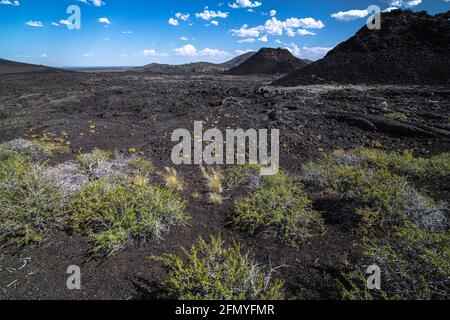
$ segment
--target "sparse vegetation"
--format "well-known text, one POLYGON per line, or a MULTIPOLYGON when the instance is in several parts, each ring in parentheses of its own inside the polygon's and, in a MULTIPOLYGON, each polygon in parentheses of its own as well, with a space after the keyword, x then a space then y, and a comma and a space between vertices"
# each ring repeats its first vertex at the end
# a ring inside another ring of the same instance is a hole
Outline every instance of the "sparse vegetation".
POLYGON ((184 184, 181 177, 180 176, 176 170, 177 169, 165 167, 165 171, 163 174, 163 178, 165 182, 166 187, 173 190, 178 191, 183 191, 184 189, 184 184))
POLYGON ((237 165, 232 167, 226 171, 225 180, 226 189, 231 190, 237 187, 242 186, 246 187, 251 191, 255 191, 259 188, 260 184, 261 177, 259 171, 261 167, 258 165, 250 165, 237 165))
POLYGON ((266 268, 253 260, 248 253, 243 253, 239 244, 226 247, 220 237, 211 237, 210 243, 200 238, 198 245, 193 245, 190 251, 183 249, 186 259, 175 254, 166 254, 160 257, 151 257, 151 259, 163 262, 169 273, 169 279, 162 284, 165 294, 165 298, 186 300, 283 300, 283 281, 272 279, 275 269, 266 268))
POLYGON ((346 284, 342 286, 342 294, 344 299, 392 299, 396 300, 401 299, 443 299, 448 300, 450 296, 449 288, 450 284, 450 234, 448 229, 428 230, 418 227, 415 223, 408 222, 403 226, 396 229, 383 237, 372 236, 364 240, 364 256, 351 273, 345 274, 346 284), (382 271, 382 290, 370 291, 365 290, 366 277, 365 270, 360 265, 379 265, 382 271))
MULTIPOLYGON (((34 164, 29 156, 25 156, 13 151, 0 151, 0 241, 10 244, 25 245, 30 243, 43 241, 51 226, 57 223, 57 220, 63 211, 64 205, 61 191, 53 181, 45 178, 46 167, 44 165, 34 164)), ((29 151, 33 155, 41 154, 32 147, 29 151)))
MULTIPOLYGON (((424 227, 435 225, 442 225, 442 221, 445 220, 443 213, 430 198, 420 193, 404 178, 390 171, 391 155, 379 151, 362 149, 358 151, 330 156, 320 161, 310 163, 303 168, 303 181, 308 185, 329 195, 345 200, 353 206, 353 213, 360 218, 362 222, 368 225, 400 225, 409 219, 424 227)), ((393 170, 398 171, 398 166, 393 170)))
POLYGON ((94 182, 82 188, 79 193, 72 199, 71 205, 73 212, 71 220, 75 229, 84 231, 94 240, 93 253, 100 255, 110 255, 126 246, 134 240, 139 239, 144 241, 150 238, 160 238, 162 233, 167 231, 170 227, 182 224, 188 219, 184 211, 185 205, 179 196, 171 191, 149 185, 145 179, 136 178, 129 181, 112 185, 106 180, 102 179, 94 182))
POLYGON ((426 179, 428 175, 441 178, 447 175, 448 156, 444 154, 429 159, 415 158, 409 151, 402 154, 384 152, 379 150, 359 149, 351 152, 338 152, 319 161, 305 165, 303 172, 303 181, 324 197, 332 195, 335 199, 352 207, 351 211, 366 226, 372 226, 366 229, 365 235, 361 241, 364 254, 349 273, 344 274, 344 280, 341 284, 342 290, 342 298, 347 299, 449 299, 450 241, 446 208, 437 206, 432 200, 415 189, 406 178, 426 179), (378 265, 382 271, 382 289, 378 291, 368 291, 365 287, 367 278, 364 268, 370 265, 378 265))
POLYGON ((19 138, 19 139, 14 140, 1 144, 0 145, 0 151, 12 151, 16 152, 21 155, 30 157, 33 161, 40 161, 48 158, 52 156, 51 150, 42 143, 33 141, 29 141, 24 139, 19 138))
POLYGON ((296 179, 281 172, 274 176, 264 177, 258 190, 247 197, 239 200, 235 209, 236 213, 232 220, 233 224, 239 229, 247 231, 251 233, 261 233, 266 236, 277 237, 293 244, 310 237, 316 236, 322 233, 324 229, 324 224, 320 214, 311 209, 311 202, 308 198, 301 183, 296 179))
POLYGON ((393 113, 389 113, 385 114, 385 117, 398 121, 400 121, 404 122, 408 121, 408 117, 405 113, 399 112, 391 112, 393 113))
POLYGON ((210 203, 218 205, 222 204, 223 201, 222 197, 223 189, 223 177, 222 173, 218 170, 213 168, 208 170, 203 167, 201 169, 202 175, 206 182, 207 186, 210 191, 208 195, 209 197, 210 203))

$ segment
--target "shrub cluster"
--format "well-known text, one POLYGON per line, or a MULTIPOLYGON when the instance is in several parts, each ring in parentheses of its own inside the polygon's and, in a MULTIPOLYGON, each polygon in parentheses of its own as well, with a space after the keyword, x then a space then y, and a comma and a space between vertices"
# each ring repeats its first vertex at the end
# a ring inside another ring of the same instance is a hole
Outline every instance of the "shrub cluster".
POLYGON ((428 197, 416 190, 408 179, 428 181, 435 179, 440 180, 448 178, 449 154, 443 154, 427 159, 413 157, 409 151, 399 154, 367 149, 360 149, 350 152, 338 152, 319 161, 310 163, 304 167, 302 178, 305 183, 323 196, 332 195, 341 202, 351 206, 351 212, 369 227, 366 236, 361 241, 364 254, 351 271, 343 275, 342 288, 342 298, 347 299, 448 299, 450 295, 449 285, 450 255, 450 236, 445 206, 439 207, 428 197), (365 267, 376 264, 382 269, 382 289, 378 291, 369 291, 365 288, 367 276, 365 272, 365 267))
POLYGON ((94 239, 93 254, 110 255, 123 248, 136 239, 146 240, 150 238, 160 238, 162 233, 167 231, 171 227, 184 223, 188 217, 184 212, 185 207, 184 203, 179 196, 170 190, 163 189, 149 185, 143 178, 135 178, 112 186, 107 180, 98 180, 82 188, 78 194, 71 201, 72 214, 71 221, 75 229, 83 230, 94 239))
POLYGON ((13 151, 0 151, 0 241, 11 244, 24 245, 33 242, 41 242, 52 225, 57 223, 57 221, 64 209, 64 204, 61 190, 57 186, 54 181, 45 178, 46 167, 44 165, 34 164, 30 157, 22 155, 13 151))
POLYGON ((283 299, 283 281, 273 279, 273 274, 276 269, 271 270, 255 262, 247 253, 243 253, 238 243, 226 248, 220 237, 211 237, 210 243, 200 238, 198 245, 193 245, 190 250, 183 249, 185 257, 174 254, 166 254, 160 257, 151 257, 152 260, 162 261, 169 272, 169 279, 163 283, 164 298, 186 300, 279 300, 283 299))
POLYGON ((238 201, 235 210, 236 214, 232 219, 232 223, 239 229, 247 231, 253 234, 258 233, 268 236, 275 237, 294 244, 310 237, 316 236, 322 233, 324 229, 324 223, 320 214, 311 208, 311 202, 308 198, 302 184, 295 177, 291 177, 281 172, 274 176, 263 177, 257 191, 238 201))

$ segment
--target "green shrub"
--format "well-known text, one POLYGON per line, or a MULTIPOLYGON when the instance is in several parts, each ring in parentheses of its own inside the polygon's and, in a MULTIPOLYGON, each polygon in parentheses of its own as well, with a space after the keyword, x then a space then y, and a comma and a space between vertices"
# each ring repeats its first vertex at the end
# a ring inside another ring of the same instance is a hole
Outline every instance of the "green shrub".
POLYGON ((252 191, 259 189, 261 178, 260 174, 260 170, 261 166, 257 165, 251 165, 247 164, 245 165, 236 165, 227 170, 225 176, 224 182, 227 190, 231 190, 238 187, 243 186, 252 191))
POLYGON ((419 192, 404 178, 392 172, 387 169, 389 156, 383 153, 376 151, 370 153, 371 158, 363 156, 368 153, 351 153, 328 157, 322 160, 310 163, 304 166, 302 178, 305 183, 323 194, 330 194, 353 205, 353 213, 368 225, 399 225, 408 220, 414 221, 425 227, 428 224, 442 225, 442 221, 445 220, 443 212, 437 208, 433 201, 419 192))
POLYGON ((183 224, 188 216, 184 213, 185 205, 179 196, 171 191, 148 185, 146 179, 136 178, 129 181, 113 185, 105 180, 97 180, 82 188, 78 194, 72 199, 71 206, 73 211, 72 224, 75 228, 84 231, 94 240, 93 253, 100 255, 111 255, 136 239, 140 239, 144 241, 149 238, 160 238, 162 233, 167 231, 170 227, 183 224))
POLYGON ((20 155, 12 151, 0 151, 0 241, 10 244, 24 245, 34 242, 40 242, 44 240, 46 234, 51 226, 55 224, 64 207, 62 195, 59 188, 55 185, 53 181, 46 179, 45 174, 46 166, 34 164, 29 157, 20 155))
POLYGON ((162 284, 165 294, 164 298, 184 300, 279 300, 283 299, 282 289, 284 282, 280 280, 273 280, 272 276, 275 269, 269 270, 251 259, 248 253, 242 253, 240 246, 236 244, 226 248, 220 236, 217 238, 211 237, 209 244, 201 238, 198 245, 193 245, 190 251, 183 249, 187 261, 176 254, 166 254, 161 257, 152 257, 153 260, 162 261, 169 272, 169 279, 162 284))
POLYGON ((409 300, 416 299, 450 299, 450 235, 449 230, 425 230, 412 223, 407 223, 385 237, 378 237, 372 236, 364 240, 365 253, 360 265, 378 265, 382 272, 381 290, 371 291, 366 290, 366 276, 363 268, 359 267, 344 276, 346 285, 342 285, 342 298, 347 299, 354 299, 358 300, 367 299, 405 299, 409 300))
POLYGON ((51 150, 41 143, 39 142, 25 140, 20 138, 6 143, 0 144, 0 151, 14 151, 23 156, 27 156, 36 161, 39 161, 48 158, 52 156, 51 150))
POLYGON ((292 243, 292 244, 317 235, 323 232, 324 224, 320 214, 310 208, 311 203, 306 194, 301 183, 297 179, 280 172, 279 174, 262 178, 259 189, 252 194, 238 201, 235 209, 236 215, 232 218, 232 223, 239 229, 247 231, 253 234, 260 233, 266 236, 273 236, 292 243))
POLYGON ((435 183, 440 182, 446 183, 450 178, 450 153, 444 153, 428 158, 416 157, 407 149, 403 153, 391 152, 386 152, 381 150, 360 148, 347 153, 341 153, 327 159, 335 163, 351 165, 364 164, 368 165, 372 167, 383 168, 406 177, 419 180, 428 181, 435 183))

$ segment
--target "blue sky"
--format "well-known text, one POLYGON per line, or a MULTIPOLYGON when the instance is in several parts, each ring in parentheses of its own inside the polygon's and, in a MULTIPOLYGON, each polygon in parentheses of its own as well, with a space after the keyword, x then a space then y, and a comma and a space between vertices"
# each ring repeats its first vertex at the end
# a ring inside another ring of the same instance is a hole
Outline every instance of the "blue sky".
POLYGON ((354 34, 365 22, 368 16, 367 7, 376 4, 383 10, 390 7, 407 7, 415 11, 425 10, 433 14, 450 10, 450 0, 258 0, 224 0, 167 0, 163 1, 131 0, 0 0, 0 57, 12 60, 56 66, 123 66, 142 65, 153 62, 166 63, 182 63, 196 61, 222 62, 248 50, 257 50, 261 47, 285 47, 301 58, 317 59, 322 57, 327 51, 354 34), (69 16, 65 11, 69 5, 77 5, 81 10, 81 30, 69 30, 65 24, 69 16))

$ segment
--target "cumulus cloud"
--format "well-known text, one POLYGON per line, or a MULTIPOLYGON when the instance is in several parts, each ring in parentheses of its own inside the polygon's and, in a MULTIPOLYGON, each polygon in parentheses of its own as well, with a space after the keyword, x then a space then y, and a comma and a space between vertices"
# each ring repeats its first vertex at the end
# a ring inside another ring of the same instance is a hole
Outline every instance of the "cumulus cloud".
POLYGON ((101 17, 103 18, 99 18, 98 21, 99 23, 103 23, 109 25, 113 23, 107 18, 105 17, 101 17))
POLYGON ((191 57, 197 56, 197 49, 191 44, 187 44, 180 48, 177 48, 173 49, 176 55, 182 56, 186 56, 191 57))
POLYGON ((169 24, 173 26, 177 26, 179 25, 179 21, 176 19, 172 18, 171 17, 168 21, 169 24))
POLYGON ((214 57, 219 57, 228 56, 229 54, 228 52, 217 49, 206 48, 202 50, 198 50, 195 46, 191 44, 187 44, 180 48, 176 48, 172 50, 179 56, 192 57, 209 56, 214 57))
POLYGON ((355 20, 363 18, 368 16, 369 15, 369 11, 365 9, 363 10, 356 10, 342 11, 335 13, 331 14, 331 17, 334 18, 339 21, 346 22, 355 20))
POLYGON ((190 40, 186 37, 183 36, 179 38, 181 39, 179 40, 183 41, 187 41, 190 40))
POLYGON ((233 29, 229 31, 235 36, 243 38, 256 38, 269 35, 282 36, 285 32, 288 36, 303 35, 314 35, 316 34, 305 29, 320 29, 325 26, 322 21, 309 17, 310 18, 290 18, 283 21, 278 20, 276 17, 272 17, 272 18, 266 21, 264 25, 262 25, 250 28, 246 24, 238 29, 233 29))
POLYGON ((78 1, 86 4, 90 4, 90 3, 96 7, 100 7, 106 4, 104 1, 100 0, 78 0, 78 1))
POLYGON ((211 25, 218 26, 219 25, 219 21, 214 20, 210 22, 211 25))
POLYGON ((20 6, 20 2, 18 1, 2 0, 0 1, 0 5, 7 5, 16 6, 20 6))
POLYGON ((34 21, 30 20, 24 23, 27 24, 25 25, 32 27, 42 27, 44 26, 42 22, 38 21, 34 21))
POLYGON ((271 18, 272 17, 276 16, 277 12, 276 10, 271 10, 269 14, 270 14, 271 18))
POLYGON ((300 48, 294 43, 290 43, 289 45, 284 48, 288 50, 293 54, 293 55, 303 59, 308 59, 315 60, 323 58, 332 48, 324 47, 305 47, 300 48))
POLYGON ((190 17, 190 14, 188 13, 183 13, 179 12, 175 14, 175 16, 176 18, 181 20, 184 21, 188 21, 190 17))
POLYGON ((228 17, 228 12, 217 11, 211 11, 206 8, 203 12, 200 13, 196 13, 196 17, 205 20, 210 20, 216 18, 222 18, 224 19, 228 17))
POLYGON ((248 0, 237 0, 233 3, 228 5, 232 8, 234 9, 243 8, 252 8, 259 7, 263 4, 261 2, 248 0))
POLYGON ((421 4, 422 2, 422 0, 392 0, 391 2, 391 6, 396 7, 405 7, 407 8, 414 7, 421 4))

